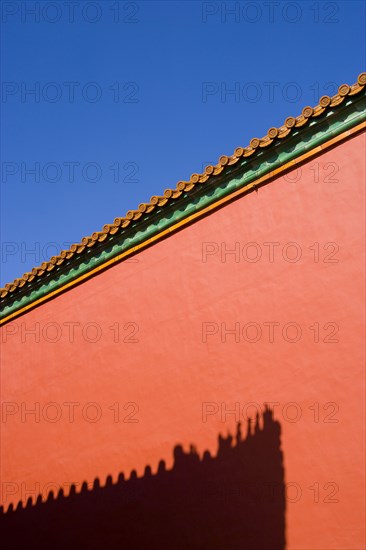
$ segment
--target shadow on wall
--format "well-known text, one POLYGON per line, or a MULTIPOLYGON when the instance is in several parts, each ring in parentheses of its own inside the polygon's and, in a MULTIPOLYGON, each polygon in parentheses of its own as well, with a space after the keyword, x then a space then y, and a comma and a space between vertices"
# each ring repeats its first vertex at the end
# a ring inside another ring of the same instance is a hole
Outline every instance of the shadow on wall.
POLYGON ((280 446, 280 424, 273 419, 272 412, 268 409, 264 412, 262 428, 258 416, 254 428, 249 420, 246 438, 242 437, 240 423, 235 436, 219 437, 218 454, 213 458, 207 450, 201 460, 193 447, 186 454, 179 445, 174 448, 174 464, 172 470, 166 470, 164 461, 160 462, 157 473, 153 475, 148 465, 142 478, 137 478, 135 471, 127 481, 121 473, 115 485, 109 477, 104 488, 97 478, 91 491, 84 482, 80 493, 76 494, 75 487, 66 498, 61 491, 55 499, 51 493, 46 503, 39 496, 34 506, 30 500, 24 509, 19 505, 15 511, 11 510, 1 516, 2 548, 73 549, 184 550, 283 550, 285 546, 285 496, 283 458, 280 446))

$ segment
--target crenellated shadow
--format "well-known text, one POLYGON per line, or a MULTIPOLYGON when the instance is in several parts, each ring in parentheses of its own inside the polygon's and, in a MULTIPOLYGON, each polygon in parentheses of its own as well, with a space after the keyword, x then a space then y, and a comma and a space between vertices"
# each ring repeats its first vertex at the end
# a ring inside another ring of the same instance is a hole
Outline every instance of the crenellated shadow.
POLYGON ((246 437, 242 437, 240 423, 235 436, 220 437, 217 455, 213 458, 207 450, 201 460, 193 446, 187 454, 179 444, 174 449, 174 464, 171 470, 166 470, 164 461, 160 462, 157 473, 153 475, 150 466, 146 467, 144 476, 140 478, 133 472, 127 481, 121 473, 115 485, 109 477, 105 486, 101 487, 97 478, 91 491, 85 482, 79 494, 73 491, 65 498, 61 490, 56 499, 51 495, 45 503, 39 497, 37 502, 1 515, 1 540, 3 549, 61 549, 196 550, 283 550, 285 546, 285 495, 283 457, 280 445, 280 424, 274 420, 272 411, 265 409, 262 428, 258 417, 254 429, 249 421, 246 437))

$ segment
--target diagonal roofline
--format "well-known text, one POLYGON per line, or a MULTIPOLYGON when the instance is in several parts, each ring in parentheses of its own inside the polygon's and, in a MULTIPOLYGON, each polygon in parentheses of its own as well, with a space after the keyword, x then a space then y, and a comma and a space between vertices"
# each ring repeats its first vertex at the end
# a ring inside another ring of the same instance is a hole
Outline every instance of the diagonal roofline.
POLYGON ((315 107, 305 106, 300 116, 295 117, 289 116, 281 127, 271 127, 263 138, 252 138, 247 147, 238 147, 231 156, 222 155, 217 165, 213 166, 207 166, 202 174, 192 174, 189 181, 179 181, 174 189, 165 189, 163 196, 152 196, 149 203, 141 203, 136 210, 129 210, 124 217, 116 218, 112 224, 105 225, 102 230, 82 239, 80 243, 71 245, 71 247, 31 270, 0 289, 0 296, 3 303, 16 298, 19 294, 23 294, 22 290, 30 289, 48 280, 53 271, 58 272, 62 265, 67 266, 73 261, 83 257, 87 253, 98 249, 114 235, 123 236, 128 228, 145 226, 153 211, 160 212, 166 206, 182 196, 192 197, 196 187, 220 176, 216 181, 222 182, 222 177, 230 174, 249 157, 256 157, 267 148, 279 140, 286 141, 298 129, 315 122, 320 117, 344 102, 346 98, 359 94, 366 87, 366 73, 361 73, 358 77, 357 82, 352 85, 342 84, 333 97, 322 96, 315 107))

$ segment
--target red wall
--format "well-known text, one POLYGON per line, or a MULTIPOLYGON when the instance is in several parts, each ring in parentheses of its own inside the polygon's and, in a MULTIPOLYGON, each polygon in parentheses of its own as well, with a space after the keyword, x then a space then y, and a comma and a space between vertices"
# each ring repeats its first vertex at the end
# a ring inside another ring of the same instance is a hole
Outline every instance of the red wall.
POLYGON ((197 445, 198 451, 216 451, 217 435, 235 429, 235 415, 213 414, 202 420, 202 402, 218 403, 213 409, 233 408, 239 402, 240 413, 255 415, 255 408, 247 403, 278 402, 274 417, 281 422, 286 481, 288 485, 287 538, 289 550, 363 548, 363 487, 364 445, 362 441, 364 410, 364 356, 363 349, 364 299, 364 136, 358 136, 255 192, 248 195, 143 252, 24 315, 3 328, 2 365, 2 441, 2 488, 4 505, 28 498, 31 488, 46 493, 49 482, 61 486, 101 478, 136 469, 140 476, 148 463, 155 472, 160 458, 172 464, 172 447, 177 443, 197 445), (228 255, 224 263, 219 252, 202 259, 203 243, 213 243, 211 250, 233 249, 238 241, 242 257, 228 255), (217 333, 202 341, 202 323, 213 323, 209 328, 217 333), (297 323, 301 330, 297 343, 286 340, 295 338, 295 325, 288 325, 287 339, 282 330, 289 323, 297 323), (137 404, 138 412, 131 417, 139 422, 125 422, 134 405, 123 409, 129 401, 137 404), (256 263, 246 259, 255 255, 254 247, 244 248, 251 241, 263 255, 256 263), (221 323, 228 329, 239 328, 241 335, 228 334, 223 343, 221 323), (89 323, 97 323, 102 333, 97 343, 90 342, 96 332, 89 323), (40 406, 40 416, 24 414, 25 407, 36 407, 40 406), (73 423, 66 402, 78 402, 73 423), (109 327, 115 323, 120 325, 119 342, 114 342, 114 332, 109 327), (276 321, 274 341, 270 343, 268 324, 276 321), (259 325, 263 332, 258 341, 249 342, 259 325), (65 323, 77 323, 73 340, 65 323), (268 242, 278 242, 271 262, 268 242), (119 402, 121 422, 115 422, 115 402, 119 402), (39 322, 38 335, 25 333, 39 322), (138 326, 133 342, 125 341, 138 326), (301 258, 294 263, 289 260, 301 251, 301 258), (98 408, 101 419, 90 422, 98 408), (57 422, 51 421, 56 413, 62 416, 57 422), (241 336, 248 328, 247 339, 241 336))

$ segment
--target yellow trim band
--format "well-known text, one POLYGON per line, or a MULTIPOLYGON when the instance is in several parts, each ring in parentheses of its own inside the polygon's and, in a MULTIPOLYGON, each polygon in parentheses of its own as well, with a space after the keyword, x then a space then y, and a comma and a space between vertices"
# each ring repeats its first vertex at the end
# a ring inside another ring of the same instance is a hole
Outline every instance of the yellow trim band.
POLYGON ((336 144, 366 128, 366 121, 345 132, 312 149, 306 153, 259 178, 253 182, 195 213, 141 243, 109 260, 74 280, 69 282, 32 303, 24 307, 4 318, 0 322, 0 326, 14 318, 19 316, 42 303, 49 300, 68 289, 93 276, 99 272, 117 263, 123 259, 147 247, 173 232, 181 228, 195 220, 216 209, 285 171, 301 163, 305 160, 314 156, 336 144))

